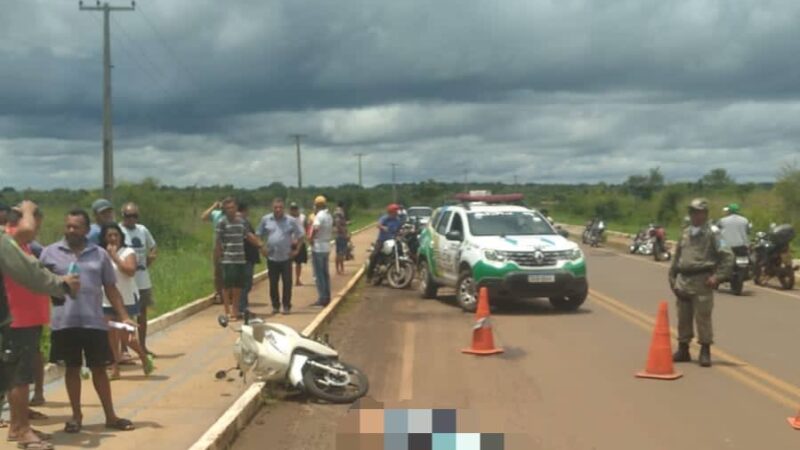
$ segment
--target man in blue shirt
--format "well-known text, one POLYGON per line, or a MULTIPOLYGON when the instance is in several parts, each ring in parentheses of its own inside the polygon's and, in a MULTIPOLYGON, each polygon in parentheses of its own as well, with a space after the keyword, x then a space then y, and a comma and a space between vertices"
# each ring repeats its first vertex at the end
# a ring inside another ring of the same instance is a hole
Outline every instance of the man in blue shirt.
POLYGON ((106 224, 115 222, 115 219, 113 205, 109 200, 101 198, 92 203, 92 209, 95 219, 95 223, 91 224, 88 235, 89 242, 99 246, 99 238, 101 227, 106 224))
POLYGON ((387 208, 387 214, 381 217, 378 222, 379 234, 372 253, 370 256, 369 263, 367 270, 367 279, 370 281, 373 275, 375 266, 383 244, 386 240, 394 238, 401 227, 402 223, 398 216, 399 206, 395 204, 390 204, 387 208))
POLYGON ((291 310, 292 286, 292 263, 297 254, 299 241, 304 238, 304 232, 293 218, 286 216, 284 200, 278 198, 273 201, 273 213, 265 215, 260 222, 257 233, 265 243, 265 254, 267 258, 267 267, 270 284, 270 296, 274 314, 279 313, 282 303, 283 309, 283 314, 289 314, 291 310), (281 299, 279 285, 282 281, 282 295, 281 299))

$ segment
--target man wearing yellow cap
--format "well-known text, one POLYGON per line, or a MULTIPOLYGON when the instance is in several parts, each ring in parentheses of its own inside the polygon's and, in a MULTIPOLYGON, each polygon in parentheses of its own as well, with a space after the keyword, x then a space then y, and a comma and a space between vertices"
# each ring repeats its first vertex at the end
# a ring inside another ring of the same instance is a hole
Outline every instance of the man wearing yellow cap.
POLYGON ((318 306, 322 307, 327 306, 331 299, 329 267, 330 242, 332 235, 333 223, 333 219, 328 211, 326 198, 322 196, 316 196, 314 203, 316 213, 314 217, 311 236, 312 248, 312 264, 314 269, 316 286, 318 293, 318 301, 312 306, 318 306))

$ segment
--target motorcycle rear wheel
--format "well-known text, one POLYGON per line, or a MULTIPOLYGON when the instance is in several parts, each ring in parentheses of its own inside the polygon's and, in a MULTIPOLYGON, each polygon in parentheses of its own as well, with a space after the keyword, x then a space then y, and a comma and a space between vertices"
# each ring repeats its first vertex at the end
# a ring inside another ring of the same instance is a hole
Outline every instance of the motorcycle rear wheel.
POLYGON ((795 274, 793 270, 789 269, 790 270, 788 274, 780 275, 778 278, 782 288, 786 290, 790 290, 794 288, 795 282, 795 274))
POLYGON ((731 290, 734 294, 738 296, 742 295, 743 290, 744 280, 741 274, 734 274, 730 280, 731 290))
POLYGON ((327 359, 317 359, 316 363, 330 366, 348 372, 351 381, 345 386, 328 386, 321 382, 326 380, 331 374, 321 369, 311 366, 307 369, 303 375, 303 379, 304 385, 308 393, 318 398, 331 403, 340 404, 352 403, 368 393, 369 383, 367 376, 358 368, 342 361, 327 359))

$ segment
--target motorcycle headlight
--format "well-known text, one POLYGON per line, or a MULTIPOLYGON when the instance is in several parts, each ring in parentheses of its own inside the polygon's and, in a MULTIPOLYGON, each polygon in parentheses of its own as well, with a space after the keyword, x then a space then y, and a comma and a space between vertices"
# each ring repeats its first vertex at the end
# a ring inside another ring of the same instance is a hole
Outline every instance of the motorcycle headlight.
POLYGON ((256 353, 253 352, 247 349, 243 349, 242 356, 242 361, 245 366, 252 366, 256 361, 257 357, 256 353))
POLYGON ((501 252, 494 250, 485 250, 484 252, 485 258, 491 261, 502 262, 503 262, 507 260, 506 256, 501 252))
POLYGON ((583 253, 580 248, 575 248, 570 251, 569 256, 570 260, 577 260, 583 258, 583 253))

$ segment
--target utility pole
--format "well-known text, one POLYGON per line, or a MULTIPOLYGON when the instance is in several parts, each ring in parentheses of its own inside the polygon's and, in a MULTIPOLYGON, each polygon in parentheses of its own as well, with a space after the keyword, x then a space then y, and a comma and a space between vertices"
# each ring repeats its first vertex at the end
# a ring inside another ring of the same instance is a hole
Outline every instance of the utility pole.
POLYGON ((362 153, 357 153, 356 155, 358 158, 358 182, 359 186, 363 188, 362 167, 362 157, 365 155, 362 153))
POLYGON ((518 176, 516 174, 513 177, 515 187, 518 183, 518 176))
POLYGON ((104 40, 103 61, 104 72, 103 75, 103 185, 104 197, 111 201, 113 193, 114 180, 112 121, 111 86, 111 68, 110 29, 110 13, 113 11, 133 11, 135 8, 135 2, 131 1, 131 6, 127 7, 113 6, 106 2, 101 4, 98 0, 95 6, 84 6, 82 0, 79 4, 79 10, 84 11, 102 11, 104 18, 104 25, 103 36, 104 40))
POLYGON ((294 138, 296 143, 297 166, 298 186, 298 193, 302 188, 302 174, 301 157, 301 153, 300 144, 301 138, 306 137, 306 135, 300 134, 294 134, 289 136, 294 138))
POLYGON ((392 170, 392 185, 393 199, 393 203, 397 202, 396 178, 396 167, 399 165, 396 163, 390 163, 392 170))

